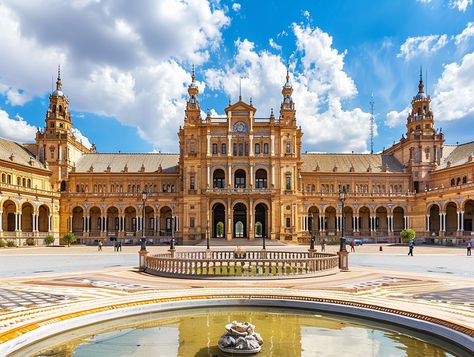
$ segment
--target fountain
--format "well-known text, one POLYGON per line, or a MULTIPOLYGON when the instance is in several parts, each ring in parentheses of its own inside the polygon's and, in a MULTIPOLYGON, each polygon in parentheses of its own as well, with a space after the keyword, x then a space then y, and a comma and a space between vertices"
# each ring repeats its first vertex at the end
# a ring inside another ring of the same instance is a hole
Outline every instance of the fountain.
POLYGON ((245 354, 251 354, 260 352, 263 341, 262 337, 257 333, 255 331, 255 326, 248 322, 240 322, 234 321, 231 323, 226 325, 225 328, 228 332, 221 336, 218 342, 218 346, 221 351, 226 353, 245 354))

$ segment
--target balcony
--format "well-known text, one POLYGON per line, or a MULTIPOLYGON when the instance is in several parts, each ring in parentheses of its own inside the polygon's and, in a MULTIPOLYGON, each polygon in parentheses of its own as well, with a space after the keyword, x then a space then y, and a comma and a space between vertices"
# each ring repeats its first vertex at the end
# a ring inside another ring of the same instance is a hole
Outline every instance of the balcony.
MULTIPOLYGON (((346 194, 347 198, 365 198, 369 197, 376 198, 401 198, 414 197, 414 193, 410 192, 398 192, 400 193, 390 192, 380 193, 370 192, 360 193, 348 192, 346 194)), ((305 196, 319 197, 321 198, 325 197, 330 198, 334 198, 339 199, 339 192, 315 192, 305 191, 301 193, 305 196)))
POLYGON ((58 192, 47 190, 38 189, 34 188, 30 188, 19 185, 15 185, 4 183, 0 183, 0 190, 3 191, 8 191, 20 194, 26 194, 28 193, 33 195, 48 196, 52 196, 56 198, 60 198, 60 193, 58 192))
POLYGON ((256 189, 246 188, 233 188, 229 189, 223 188, 211 188, 206 190, 207 195, 208 194, 239 194, 243 195, 248 194, 257 194, 266 195, 275 193, 275 189, 261 188, 256 189))

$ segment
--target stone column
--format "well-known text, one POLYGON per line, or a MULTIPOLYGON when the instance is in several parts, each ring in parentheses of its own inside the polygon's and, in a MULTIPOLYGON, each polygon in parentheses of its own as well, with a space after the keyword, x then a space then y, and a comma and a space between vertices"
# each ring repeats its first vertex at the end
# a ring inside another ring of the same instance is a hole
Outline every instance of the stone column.
POLYGON ((426 216, 426 221, 425 219, 426 227, 426 231, 429 232, 430 230, 429 217, 431 216, 427 215, 426 216))
POLYGON ((0 232, 3 232, 3 211, 0 211, 0 232))
POLYGON ((461 218, 460 216, 461 221, 460 224, 462 233, 464 230, 464 211, 461 211, 461 216, 460 214, 461 218))
POLYGON ((50 214, 48 217, 48 224, 47 231, 50 232, 51 232, 52 224, 52 220, 53 216, 50 214))
POLYGON ((140 216, 138 215, 136 215, 136 223, 135 232, 138 232, 139 231, 140 221, 140 216))
POLYGON ((228 186, 231 190, 232 186, 232 168, 231 164, 228 164, 228 186))
POLYGON ((232 216, 232 212, 231 201, 229 198, 227 201, 226 215, 227 213, 227 231, 226 229, 227 236, 227 240, 231 240, 233 235, 232 216))
POLYGON ((211 181, 211 172, 209 164, 207 167, 207 185, 209 188, 213 188, 213 183, 211 181))
POLYGON ((249 225, 248 223, 249 229, 249 236, 250 240, 253 240, 255 238, 254 223, 254 214, 253 205, 253 201, 251 198, 249 206, 249 225))
POLYGON ((457 232, 461 231, 460 230, 460 213, 461 212, 457 211, 457 232))

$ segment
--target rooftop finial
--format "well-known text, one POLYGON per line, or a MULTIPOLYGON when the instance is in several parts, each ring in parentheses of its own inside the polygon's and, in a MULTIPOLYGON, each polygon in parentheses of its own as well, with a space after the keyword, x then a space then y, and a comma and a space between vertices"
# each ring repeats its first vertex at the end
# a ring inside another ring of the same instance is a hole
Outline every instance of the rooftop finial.
POLYGON ((252 97, 250 97, 250 104, 252 107, 253 102, 252 104, 252 97))
POLYGON ((286 81, 288 84, 289 80, 289 62, 287 62, 286 69, 287 70, 286 73, 286 81))
POLYGON ((419 94, 424 93, 424 88, 422 72, 422 67, 420 64, 420 78, 418 88, 419 86, 419 92, 418 92, 419 94))
POLYGON ((195 82, 195 67, 193 63, 192 68, 192 73, 191 78, 192 76, 192 82, 195 82))
POLYGON ((56 84, 56 88, 59 92, 60 91, 62 87, 61 78, 60 68, 60 64, 58 64, 58 74, 56 84))
POLYGON ((243 77, 239 76, 239 101, 243 100, 242 99, 242 78, 243 77))
POLYGON ((57 80, 60 81, 61 80, 60 71, 60 64, 58 64, 58 75, 57 80))
POLYGON ((423 83, 422 68, 421 64, 420 67, 420 83, 423 83))

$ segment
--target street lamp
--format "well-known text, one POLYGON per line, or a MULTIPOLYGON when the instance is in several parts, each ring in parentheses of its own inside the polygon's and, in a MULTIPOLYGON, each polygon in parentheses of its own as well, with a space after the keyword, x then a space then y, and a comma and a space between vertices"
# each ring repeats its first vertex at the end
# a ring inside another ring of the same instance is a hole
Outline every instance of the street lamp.
POLYGON ((314 250, 315 241, 314 226, 315 225, 314 218, 314 212, 311 212, 311 231, 310 246, 310 250, 314 250))
POLYGON ((145 228, 146 223, 145 218, 145 210, 147 198, 148 194, 147 191, 143 191, 142 194, 142 199, 143 203, 142 210, 142 236, 140 240, 141 240, 141 251, 146 251, 146 247, 145 228))
POLYGON ((340 240, 340 251, 342 252, 346 252, 346 240, 344 236, 344 204, 346 197, 346 191, 344 185, 342 189, 343 190, 339 190, 339 199, 341 203, 342 207, 342 232, 340 240))

